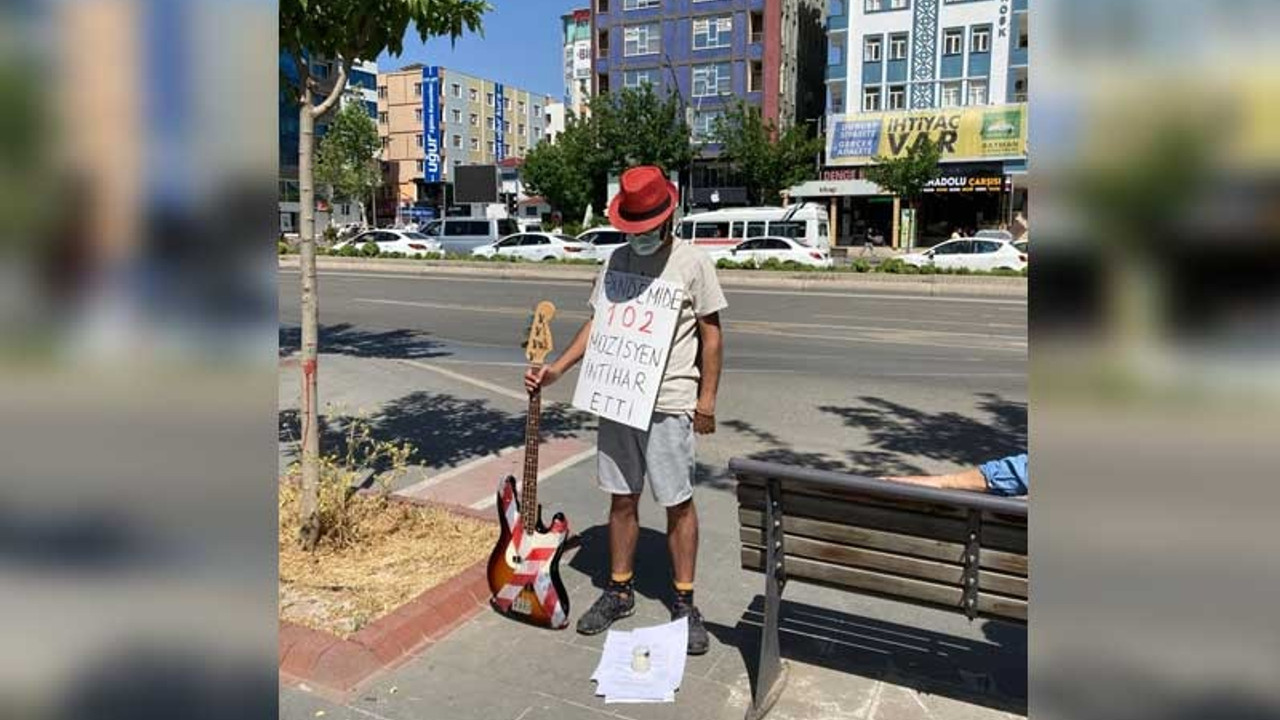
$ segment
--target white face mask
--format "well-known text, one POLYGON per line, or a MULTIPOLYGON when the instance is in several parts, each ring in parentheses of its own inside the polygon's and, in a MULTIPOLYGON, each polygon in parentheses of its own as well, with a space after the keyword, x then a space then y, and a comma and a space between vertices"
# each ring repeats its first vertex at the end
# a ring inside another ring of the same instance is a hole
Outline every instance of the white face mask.
POLYGON ((662 228, 643 234, 628 234, 627 238, 631 248, 638 254, 644 256, 648 256, 653 254, 660 248, 663 243, 663 239, 662 228))

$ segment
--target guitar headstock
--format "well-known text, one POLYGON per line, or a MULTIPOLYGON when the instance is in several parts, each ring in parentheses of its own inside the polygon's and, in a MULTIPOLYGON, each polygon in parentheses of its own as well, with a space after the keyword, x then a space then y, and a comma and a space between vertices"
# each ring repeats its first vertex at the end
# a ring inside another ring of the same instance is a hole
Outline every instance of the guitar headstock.
POLYGON ((534 365, 540 365, 544 363, 546 358, 553 350, 553 342, 551 330, 551 321, 556 311, 554 304, 548 301, 542 301, 537 305, 531 318, 527 333, 527 338, 523 344, 528 362, 534 365))

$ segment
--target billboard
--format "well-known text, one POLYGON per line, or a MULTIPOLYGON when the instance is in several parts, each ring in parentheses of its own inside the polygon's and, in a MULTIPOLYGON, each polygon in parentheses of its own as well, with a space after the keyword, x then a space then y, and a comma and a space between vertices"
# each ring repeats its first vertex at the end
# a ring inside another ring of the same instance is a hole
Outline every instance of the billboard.
POLYGON ((891 158, 904 156, 923 138, 927 137, 939 144, 942 150, 942 162, 1020 159, 1025 157, 1027 145, 1027 106, 1023 104, 850 114, 831 116, 827 134, 827 164, 831 166, 851 166, 871 164, 874 156, 891 158))
POLYGON ((498 82, 495 86, 495 104, 494 117, 495 121, 494 132, 494 159, 501 162, 506 156, 505 120, 504 99, 504 86, 498 82))
POLYGON ((443 165, 440 144, 441 110, 440 105, 440 69, 434 65, 422 69, 424 153, 425 155, 423 180, 427 183, 441 183, 443 165))
POLYGON ((499 173, 496 165, 459 165, 454 170, 454 202, 462 204, 467 203, 494 203, 499 201, 499 173))

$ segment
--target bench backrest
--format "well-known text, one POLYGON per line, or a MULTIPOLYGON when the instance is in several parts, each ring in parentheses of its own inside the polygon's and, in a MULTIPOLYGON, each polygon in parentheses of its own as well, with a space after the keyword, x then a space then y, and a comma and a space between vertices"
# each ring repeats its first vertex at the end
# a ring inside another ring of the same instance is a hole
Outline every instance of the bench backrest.
POLYGON ((1027 503, 1023 500, 959 491, 943 490, 764 462, 734 459, 729 466, 737 477, 742 567, 763 572, 766 555, 766 504, 772 484, 776 496, 786 577, 968 613, 1024 623, 1028 614, 1027 503))

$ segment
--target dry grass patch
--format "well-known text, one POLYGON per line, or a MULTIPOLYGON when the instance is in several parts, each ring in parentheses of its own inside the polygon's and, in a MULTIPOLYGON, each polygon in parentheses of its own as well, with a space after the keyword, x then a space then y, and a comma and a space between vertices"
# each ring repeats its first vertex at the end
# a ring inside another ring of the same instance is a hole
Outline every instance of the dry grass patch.
POLYGON ((346 637, 427 590, 447 580, 488 555, 496 539, 495 526, 437 508, 398 503, 380 495, 354 495, 346 500, 355 539, 344 545, 323 538, 315 552, 305 552, 298 545, 297 487, 286 481, 280 484, 279 571, 279 602, 281 619, 346 637))

